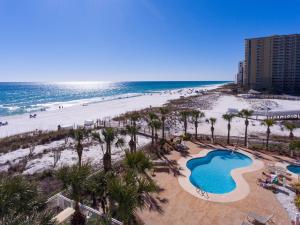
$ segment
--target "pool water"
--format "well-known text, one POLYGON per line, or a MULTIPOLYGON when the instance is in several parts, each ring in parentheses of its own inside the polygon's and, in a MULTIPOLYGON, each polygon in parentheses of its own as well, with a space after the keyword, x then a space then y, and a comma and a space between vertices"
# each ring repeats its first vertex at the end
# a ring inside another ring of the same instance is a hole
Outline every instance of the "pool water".
POLYGON ((247 156, 243 154, 226 150, 218 150, 218 149, 208 153, 205 157, 196 158, 192 159, 187 162, 187 167, 191 170, 191 174, 189 179, 192 184, 196 187, 201 189, 207 192, 217 194, 222 194, 227 193, 232 191, 236 188, 236 184, 230 173, 234 169, 248 166, 252 164, 252 159, 247 156))
POLYGON ((291 172, 295 173, 296 174, 300 174, 300 166, 298 165, 290 165, 286 167, 288 168, 287 169, 291 172))

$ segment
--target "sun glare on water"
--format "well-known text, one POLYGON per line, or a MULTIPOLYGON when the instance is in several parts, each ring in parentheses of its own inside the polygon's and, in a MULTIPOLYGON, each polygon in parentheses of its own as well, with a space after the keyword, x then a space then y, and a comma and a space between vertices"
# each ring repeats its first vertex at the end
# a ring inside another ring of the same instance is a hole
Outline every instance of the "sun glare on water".
POLYGON ((71 89, 83 89, 88 90, 97 89, 101 89, 106 88, 112 85, 113 82, 101 81, 74 81, 70 82, 59 82, 54 84, 60 87, 71 89))

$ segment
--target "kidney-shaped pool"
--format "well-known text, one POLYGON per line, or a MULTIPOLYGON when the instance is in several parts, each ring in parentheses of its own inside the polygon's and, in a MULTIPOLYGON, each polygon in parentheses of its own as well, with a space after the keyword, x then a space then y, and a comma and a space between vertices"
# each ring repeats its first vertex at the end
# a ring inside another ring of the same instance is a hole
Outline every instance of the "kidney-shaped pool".
POLYGON ((252 164, 252 159, 245 155, 237 152, 232 152, 228 150, 218 150, 218 149, 208 153, 205 157, 195 158, 188 161, 187 164, 188 169, 192 172, 189 178, 190 182, 196 187, 209 193, 222 194, 230 192, 236 188, 236 184, 234 180, 231 175, 231 171, 235 169, 248 166, 252 164))

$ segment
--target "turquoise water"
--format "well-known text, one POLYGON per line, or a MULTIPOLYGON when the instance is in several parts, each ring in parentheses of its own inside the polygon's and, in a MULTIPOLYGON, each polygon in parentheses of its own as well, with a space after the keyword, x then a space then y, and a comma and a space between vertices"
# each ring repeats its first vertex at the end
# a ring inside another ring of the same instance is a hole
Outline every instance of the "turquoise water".
POLYGON ((203 190, 210 193, 218 194, 222 194, 227 193, 232 191, 236 188, 236 184, 232 177, 230 173, 233 169, 249 166, 252 162, 252 159, 245 155, 237 152, 233 153, 231 151, 223 150, 215 150, 208 153, 205 157, 197 158, 192 159, 187 162, 187 167, 191 170, 190 181, 194 186, 203 190))
POLYGON ((287 166, 287 169, 292 172, 296 174, 300 174, 300 166, 296 165, 291 165, 287 166))
POLYGON ((75 105, 78 104, 113 100, 115 99, 132 97, 147 93, 152 93, 176 89, 202 87, 209 85, 213 85, 226 83, 229 81, 154 81, 148 82, 74 82, 52 83, 40 83, 0 82, 0 116, 19 114, 30 112, 37 111, 43 108, 49 109, 53 108, 57 109, 59 104, 75 105))

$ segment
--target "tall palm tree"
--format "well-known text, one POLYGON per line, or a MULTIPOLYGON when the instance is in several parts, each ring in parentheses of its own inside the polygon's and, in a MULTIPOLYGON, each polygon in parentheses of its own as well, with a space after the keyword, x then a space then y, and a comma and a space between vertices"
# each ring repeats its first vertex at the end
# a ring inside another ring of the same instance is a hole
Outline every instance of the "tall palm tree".
POLYGON ((296 130, 297 126, 293 123, 288 122, 284 123, 285 130, 286 129, 290 132, 289 137, 291 139, 295 138, 294 137, 294 136, 293 132, 295 128, 296 130))
POLYGON ((248 131, 249 119, 253 114, 253 110, 242 109, 239 113, 239 116, 243 117, 244 119, 245 117, 245 133, 244 142, 244 146, 247 146, 247 139, 248 131))
POLYGON ((267 135, 266 146, 267 150, 269 147, 269 139, 271 131, 270 128, 271 127, 276 124, 275 120, 271 119, 265 119, 264 121, 263 119, 262 125, 268 126, 267 127, 267 132, 266 130, 267 135))
POLYGON ((158 130, 161 129, 162 125, 161 121, 157 119, 152 121, 152 125, 154 129, 155 135, 155 144, 157 147, 158 141, 158 130))
MULTIPOLYGON (((140 118, 140 114, 138 112, 134 112, 130 114, 131 125, 136 129, 134 130, 138 130, 139 129, 136 123, 140 118)), ((133 140, 135 144, 134 146, 134 150, 136 150, 137 136, 137 132, 134 132, 133 135, 133 140)))
POLYGON ((188 119, 191 114, 192 113, 188 110, 185 110, 180 112, 181 118, 184 124, 184 134, 186 137, 187 133, 188 119))
POLYGON ((75 143, 75 147, 78 157, 78 164, 80 167, 82 163, 82 159, 83 147, 82 142, 84 138, 84 131, 81 129, 77 129, 77 131, 76 129, 74 133, 75 143))
POLYGON ((86 164, 79 166, 75 165, 71 167, 63 167, 59 170, 56 173, 57 178, 62 181, 64 188, 66 188, 70 187, 71 189, 71 198, 74 200, 75 204, 75 208, 74 206, 75 211, 72 217, 71 222, 72 225, 84 225, 86 221, 86 220, 85 216, 81 213, 79 206, 79 204, 81 200, 81 195, 84 189, 85 183, 87 178, 91 171, 91 169, 90 165, 86 164))
POLYGON ((198 129, 199 119, 205 117, 205 116, 204 112, 198 110, 194 110, 191 112, 191 116, 193 117, 195 129, 195 137, 197 140, 198 133, 198 129))
POLYGON ((105 213, 107 212, 107 204, 108 188, 108 184, 109 178, 108 174, 102 171, 101 171, 87 178, 86 182, 85 183, 84 188, 87 193, 91 195, 92 205, 92 207, 96 209, 98 208, 98 204, 97 199, 101 200, 100 201, 102 211, 105 213))
MULTIPOLYGON (((104 138, 103 141, 105 142, 106 146, 106 150, 103 157, 104 171, 108 172, 112 168, 111 155, 111 148, 113 143, 115 142, 115 144, 119 142, 120 142, 121 136, 120 138, 118 132, 116 129, 109 127, 102 130, 102 134, 104 138)), ((124 142, 123 140, 122 142, 124 142)), ((116 146, 118 146, 117 144, 116 146)))
POLYGON ((158 116, 153 112, 149 112, 148 115, 148 126, 150 126, 151 130, 151 145, 153 148, 154 142, 154 133, 155 129, 153 125, 154 125, 153 121, 158 119, 158 116))
POLYGON ((291 157, 295 156, 294 155, 294 151, 296 151, 300 152, 300 141, 298 140, 294 140, 290 142, 289 147, 291 153, 291 157))
POLYGON ((52 220, 54 214, 50 211, 45 209, 46 208, 46 204, 44 200, 38 196, 38 193, 36 185, 20 176, 0 176, 0 224, 5 225, 25 225, 29 224, 36 225, 53 225, 57 223, 52 220))
POLYGON ((212 117, 208 119, 205 121, 211 125, 210 131, 211 129, 211 134, 212 142, 214 142, 214 128, 215 130, 214 126, 217 120, 216 118, 212 117))
POLYGON ((165 125, 166 117, 169 112, 169 109, 165 107, 160 107, 160 109, 161 119, 160 117, 162 124, 162 140, 165 140, 165 125))
POLYGON ((229 146, 230 142, 230 134, 231 126, 231 122, 235 115, 233 114, 227 113, 223 115, 222 114, 222 118, 228 122, 227 127, 228 132, 227 137, 227 143, 229 146))
POLYGON ((136 133, 137 135, 139 128, 140 130, 140 127, 135 125, 127 125, 125 131, 125 133, 130 135, 130 139, 129 144, 130 150, 131 152, 135 152, 136 150, 136 143, 137 145, 136 141, 137 140, 136 138, 136 133))

